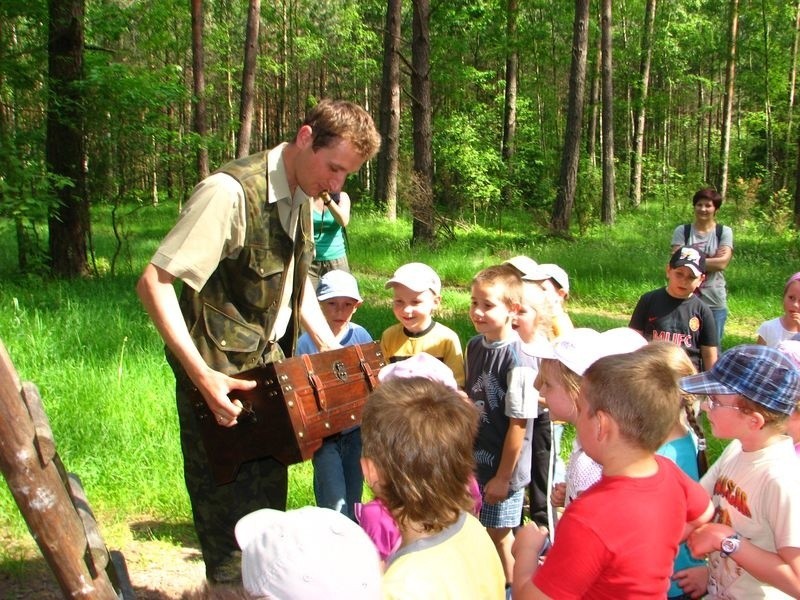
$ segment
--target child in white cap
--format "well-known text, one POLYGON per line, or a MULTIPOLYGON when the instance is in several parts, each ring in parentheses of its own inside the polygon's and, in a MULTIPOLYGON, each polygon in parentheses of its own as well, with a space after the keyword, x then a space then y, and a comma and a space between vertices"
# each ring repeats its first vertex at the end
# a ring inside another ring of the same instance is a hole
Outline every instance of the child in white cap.
MULTIPOLYGON (((578 417, 577 404, 581 384, 584 373, 599 358, 610 355, 631 352, 644 346, 647 342, 640 334, 628 328, 617 328, 601 333, 589 328, 577 328, 558 338, 550 347, 538 347, 542 360, 536 382, 536 386, 549 408, 551 419, 575 425, 578 417)), ((555 484, 551 497, 552 504, 557 508, 566 507, 582 493, 598 481, 602 473, 602 466, 587 455, 576 437, 566 469, 566 482, 555 484)), ((556 535, 551 525, 551 536, 556 535)))
POLYGON ((358 525, 339 512, 324 508, 309 506, 285 512, 269 509, 258 510, 240 519, 235 528, 236 539, 242 551, 242 582, 247 592, 255 598, 267 598, 271 600, 379 600, 381 596, 381 570, 379 558, 371 541, 358 525))
POLYGON ((523 281, 534 282, 538 283, 546 293, 547 297, 551 304, 550 309, 553 315, 552 326, 552 334, 554 338, 562 335, 575 328, 565 308, 565 304, 570 292, 569 278, 565 270, 556 264, 544 263, 530 269, 522 275, 523 281))
MULTIPOLYGON (((322 445, 312 456, 313 474, 313 486, 317 505, 339 511, 354 519, 354 505, 361 500, 363 488, 363 477, 360 466, 361 444, 360 428, 355 426, 324 439, 322 445)), ((349 273, 341 270, 332 270, 322 275, 317 288, 317 298, 323 313, 334 335, 342 347, 371 342, 373 337, 361 326, 351 322, 352 316, 363 302, 355 277, 349 273)), ((313 354, 319 351, 307 332, 299 337, 296 354, 313 354)))
POLYGON ((441 304, 441 280, 435 271, 425 263, 413 262, 399 267, 385 285, 387 289, 391 288, 393 292, 393 311, 398 323, 389 327, 383 332, 380 342, 384 357, 390 362, 398 362, 421 352, 426 352, 445 363, 452 371, 460 388, 464 386, 464 370, 462 346, 457 334, 453 330, 434 320, 433 313, 441 304))
POLYGON ((602 466, 602 478, 566 508, 556 530, 557 535, 543 563, 538 559, 546 542, 546 533, 533 524, 518 531, 514 550, 515 562, 513 600, 580 598, 648 599, 665 598, 679 544, 689 531, 708 521, 714 512, 705 490, 670 460, 654 453, 666 437, 680 409, 681 395, 673 371, 663 363, 642 360, 638 351, 601 357, 584 371, 576 407, 576 435, 588 456, 602 466))

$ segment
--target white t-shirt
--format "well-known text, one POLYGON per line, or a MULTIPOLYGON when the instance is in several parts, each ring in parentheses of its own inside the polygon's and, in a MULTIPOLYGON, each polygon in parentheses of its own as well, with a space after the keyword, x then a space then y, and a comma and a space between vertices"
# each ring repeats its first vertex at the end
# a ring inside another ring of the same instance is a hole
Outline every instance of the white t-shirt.
POLYGON ((781 321, 781 317, 780 317, 763 322, 758 329, 757 333, 766 343, 770 347, 777 347, 781 341, 793 339, 799 333, 795 331, 789 331, 784 328, 781 321))
MULTIPOLYGON (((733 440, 700 481, 709 494, 715 507, 714 521, 729 523, 740 536, 766 551, 775 552, 777 548, 787 547, 800 548, 800 505, 797 501, 800 496, 800 467, 791 438, 783 436, 780 441, 758 451, 744 452, 738 440, 733 440)), ((733 557, 723 557, 718 551, 709 555, 709 599, 723 599, 750 600, 762 598, 787 600, 792 597, 757 580, 738 566, 733 557)))

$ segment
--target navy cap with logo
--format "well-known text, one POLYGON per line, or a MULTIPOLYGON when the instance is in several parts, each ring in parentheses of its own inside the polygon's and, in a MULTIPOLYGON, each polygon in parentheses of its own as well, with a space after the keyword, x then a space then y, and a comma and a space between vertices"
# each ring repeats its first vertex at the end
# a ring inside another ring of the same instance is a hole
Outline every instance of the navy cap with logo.
POLYGON ((702 252, 690 246, 682 246, 675 251, 671 257, 669 264, 672 269, 684 266, 688 267, 697 277, 706 273, 706 255, 702 252))
POLYGON ((761 345, 741 345, 730 349, 722 354, 711 370, 697 375, 685 377, 680 380, 681 389, 693 394, 739 394, 772 411, 789 415, 794 411, 800 391, 800 371, 786 354, 777 349, 761 345))

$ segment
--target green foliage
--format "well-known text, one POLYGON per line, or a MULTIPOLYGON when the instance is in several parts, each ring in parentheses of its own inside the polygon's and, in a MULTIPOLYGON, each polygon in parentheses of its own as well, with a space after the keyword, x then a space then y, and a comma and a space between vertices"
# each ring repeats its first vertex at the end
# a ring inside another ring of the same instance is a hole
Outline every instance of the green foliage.
POLYGON ((466 213, 473 222, 478 214, 486 214, 496 205, 501 191, 497 181, 502 181, 503 164, 498 152, 496 140, 488 139, 490 121, 496 122, 495 117, 484 114, 465 114, 453 113, 447 118, 439 118, 435 124, 436 135, 434 141, 439 186, 438 195, 443 203, 462 213, 466 213))

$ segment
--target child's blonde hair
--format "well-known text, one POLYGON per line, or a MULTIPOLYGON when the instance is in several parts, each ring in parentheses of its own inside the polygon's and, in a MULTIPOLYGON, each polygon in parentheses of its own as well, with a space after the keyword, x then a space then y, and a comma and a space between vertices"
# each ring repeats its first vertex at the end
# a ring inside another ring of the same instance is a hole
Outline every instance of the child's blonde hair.
POLYGON ((575 404, 577 401, 581 385, 582 377, 567 367, 557 359, 543 358, 541 361, 538 374, 534 382, 534 388, 539 389, 542 387, 544 380, 548 380, 560 383, 575 404))
POLYGON ((421 526, 425 532, 435 533, 453 524, 463 511, 471 511, 475 503, 466 485, 474 470, 473 445, 478 425, 478 412, 474 405, 464 400, 457 391, 423 376, 389 380, 380 384, 369 397, 364 408, 361 427, 362 439, 362 456, 373 461, 381 476, 375 494, 385 503, 400 527, 409 522, 421 526))
MULTIPOLYGON (((655 340, 642 347, 639 351, 642 360, 649 360, 666 365, 673 373, 676 381, 679 385, 680 378, 696 374, 697 370, 684 350, 675 344, 663 341, 655 340)), ((698 398, 693 394, 688 393, 681 390, 681 420, 684 425, 690 427, 694 433, 698 444, 698 471, 701 476, 707 471, 708 463, 705 450, 707 446, 704 432, 697 420, 695 408, 698 398)))
POLYGON ((613 418, 623 438, 644 450, 654 452, 662 445, 679 416, 681 405, 681 394, 674 372, 665 363, 652 360, 643 360, 640 351, 608 356, 599 359, 588 368, 583 377, 583 393, 591 415, 601 411, 613 418))
POLYGON ((523 289, 522 280, 517 269, 510 265, 506 264, 501 264, 488 267, 482 270, 475 275, 472 281, 472 285, 487 286, 498 286, 502 289, 501 297, 503 301, 508 307, 521 304, 523 300, 523 289))
POLYGON ((536 312, 535 327, 536 332, 542 334, 546 339, 551 341, 554 337, 553 330, 553 323, 555 316, 553 303, 540 283, 523 280, 522 293, 522 305, 529 307, 536 312))

